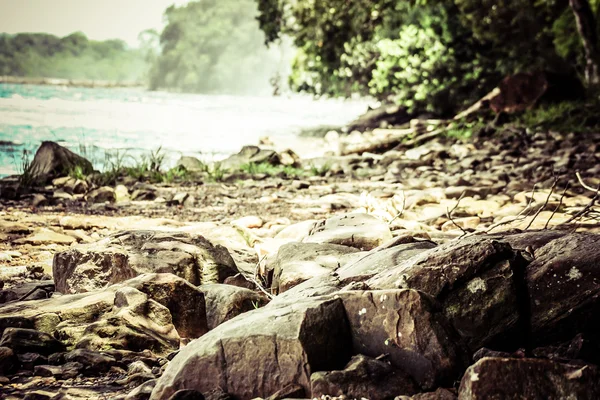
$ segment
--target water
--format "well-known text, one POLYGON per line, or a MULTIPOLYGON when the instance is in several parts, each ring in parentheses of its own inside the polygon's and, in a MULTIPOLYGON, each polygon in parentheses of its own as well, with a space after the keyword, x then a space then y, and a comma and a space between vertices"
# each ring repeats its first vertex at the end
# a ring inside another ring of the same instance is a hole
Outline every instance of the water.
POLYGON ((101 170, 107 157, 113 157, 118 154, 131 162, 162 146, 166 156, 166 167, 171 166, 182 155, 192 155, 208 161, 221 158, 238 151, 245 144, 258 144, 259 137, 270 136, 277 143, 285 144, 305 156, 311 156, 316 149, 304 145, 298 134, 303 130, 325 126, 340 126, 352 120, 366 110, 366 102, 335 100, 314 100, 308 97, 267 97, 178 94, 146 91, 142 89, 97 89, 26 85, 0 84, 0 177, 21 172, 21 157, 24 150, 33 155, 43 140, 55 141, 90 159, 96 168, 101 170))

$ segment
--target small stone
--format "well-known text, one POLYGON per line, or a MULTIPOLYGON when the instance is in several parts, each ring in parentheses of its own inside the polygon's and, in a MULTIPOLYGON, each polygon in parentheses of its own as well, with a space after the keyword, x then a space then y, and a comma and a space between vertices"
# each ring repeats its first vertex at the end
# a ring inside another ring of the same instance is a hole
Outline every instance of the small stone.
POLYGON ((116 203, 116 195, 114 189, 107 187, 101 187, 90 192, 86 196, 86 201, 89 203, 116 203))
POLYGON ((34 194, 31 203, 32 207, 36 208, 39 207, 47 205, 48 201, 47 201, 46 197, 40 194, 34 194))
POLYGON ((261 228, 264 224, 264 222, 260 217, 256 216, 247 216, 233 221, 230 223, 234 226, 238 226, 251 229, 252 228, 261 228))

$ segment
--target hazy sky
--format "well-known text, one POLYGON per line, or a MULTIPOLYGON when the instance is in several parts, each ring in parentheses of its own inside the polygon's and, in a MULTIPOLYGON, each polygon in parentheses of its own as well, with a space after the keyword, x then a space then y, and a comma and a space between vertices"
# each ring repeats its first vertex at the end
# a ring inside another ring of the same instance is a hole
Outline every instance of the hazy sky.
POLYGON ((189 0, 0 0, 0 32, 12 33, 25 32, 44 32, 62 36, 78 31, 85 33, 90 39, 101 40, 115 38, 123 39, 132 46, 136 46, 138 33, 149 28, 161 29, 163 12, 171 4, 184 4, 189 0))

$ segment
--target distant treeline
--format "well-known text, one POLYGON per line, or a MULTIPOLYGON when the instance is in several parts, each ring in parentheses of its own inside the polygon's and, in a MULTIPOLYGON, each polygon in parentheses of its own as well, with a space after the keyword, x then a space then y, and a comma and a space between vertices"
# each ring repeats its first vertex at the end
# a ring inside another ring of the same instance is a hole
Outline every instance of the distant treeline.
POLYGON ((145 80, 149 66, 146 51, 142 49, 131 49, 121 40, 96 41, 88 39, 83 33, 78 32, 61 38, 50 34, 34 33, 22 33, 14 35, 0 34, 0 75, 5 75, 23 77, 38 77, 59 78, 73 80, 100 80, 124 82, 139 82, 145 80))

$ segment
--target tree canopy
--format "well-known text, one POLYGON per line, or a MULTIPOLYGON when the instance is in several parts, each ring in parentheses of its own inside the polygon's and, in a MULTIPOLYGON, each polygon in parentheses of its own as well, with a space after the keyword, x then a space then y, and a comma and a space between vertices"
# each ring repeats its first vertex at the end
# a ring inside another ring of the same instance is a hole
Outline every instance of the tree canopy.
POLYGON ((35 77, 121 81, 141 81, 145 76, 148 66, 141 51, 128 48, 124 41, 118 40, 96 41, 90 40, 80 31, 61 38, 52 35, 40 33, 22 33, 15 35, 0 34, 0 75, 35 77))
POLYGON ((165 11, 166 26, 160 36, 160 44, 162 51, 153 66, 150 78, 150 84, 153 89, 167 88, 190 92, 201 92, 252 93, 266 89, 270 89, 269 80, 284 68, 281 50, 277 48, 268 49, 265 43, 265 37, 256 20, 258 13, 256 2, 252 0, 203 0, 189 3, 181 7, 171 6, 165 11))
MULTIPOLYGON (((568 0, 500 0, 454 0, 449 2, 420 0, 365 0, 361 2, 342 0, 258 0, 260 14, 258 19, 269 43, 283 36, 291 36, 298 49, 290 79, 291 86, 297 90, 326 95, 347 95, 354 93, 369 95, 401 105, 412 111, 430 111, 450 115, 489 91, 507 74, 541 70, 583 78, 588 61, 582 45, 581 26, 568 0)), ((594 21, 598 11, 598 0, 592 0, 587 22, 594 21)), ((594 43, 597 26, 589 23, 588 36, 594 43)), ((586 5, 587 1, 571 0, 586 5)))

